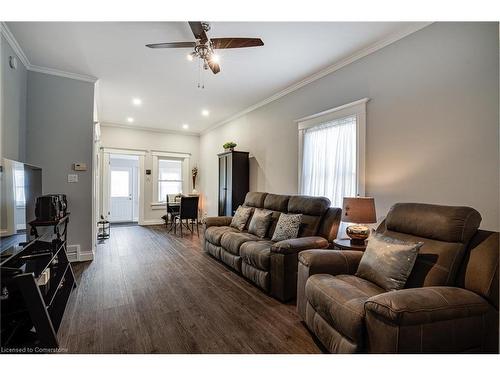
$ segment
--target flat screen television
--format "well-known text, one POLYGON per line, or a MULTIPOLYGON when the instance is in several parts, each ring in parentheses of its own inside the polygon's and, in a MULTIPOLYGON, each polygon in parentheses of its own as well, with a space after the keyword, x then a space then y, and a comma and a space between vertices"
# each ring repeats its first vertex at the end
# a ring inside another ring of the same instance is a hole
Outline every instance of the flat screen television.
POLYGON ((23 242, 29 241, 28 227, 27 223, 35 219, 35 208, 36 198, 42 194, 42 169, 35 166, 4 158, 3 157, 0 175, 0 193, 1 197, 0 201, 1 205, 0 210, 0 250, 2 251, 11 246, 23 242))

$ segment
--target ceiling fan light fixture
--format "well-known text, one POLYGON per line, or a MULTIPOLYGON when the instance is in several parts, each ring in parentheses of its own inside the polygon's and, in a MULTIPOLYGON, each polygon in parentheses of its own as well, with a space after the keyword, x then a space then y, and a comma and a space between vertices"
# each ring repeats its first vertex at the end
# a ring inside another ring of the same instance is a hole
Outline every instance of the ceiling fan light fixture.
POLYGON ((212 53, 210 57, 210 61, 213 63, 219 63, 220 61, 220 55, 216 54, 217 53, 212 53))

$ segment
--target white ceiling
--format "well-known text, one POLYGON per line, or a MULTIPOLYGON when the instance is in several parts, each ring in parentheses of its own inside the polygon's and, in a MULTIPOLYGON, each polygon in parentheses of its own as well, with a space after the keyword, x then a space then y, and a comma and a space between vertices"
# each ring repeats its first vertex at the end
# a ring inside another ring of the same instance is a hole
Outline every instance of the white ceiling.
POLYGON ((261 37, 265 45, 256 48, 220 50, 221 73, 214 75, 209 71, 205 72, 205 89, 198 89, 198 62, 187 62, 186 56, 190 49, 148 49, 144 44, 174 41, 195 41, 186 22, 74 22, 70 23, 52 22, 9 22, 7 25, 28 58, 31 64, 99 78, 99 120, 104 123, 127 124, 127 117, 134 117, 134 126, 182 131, 182 124, 188 123, 190 132, 199 132, 223 120, 354 53, 394 34, 416 26, 416 23, 389 22, 366 23, 323 22, 212 22, 209 37, 261 37), (136 108, 131 102, 134 97, 142 98, 142 105, 136 108), (211 112, 208 117, 201 116, 202 107, 211 112))

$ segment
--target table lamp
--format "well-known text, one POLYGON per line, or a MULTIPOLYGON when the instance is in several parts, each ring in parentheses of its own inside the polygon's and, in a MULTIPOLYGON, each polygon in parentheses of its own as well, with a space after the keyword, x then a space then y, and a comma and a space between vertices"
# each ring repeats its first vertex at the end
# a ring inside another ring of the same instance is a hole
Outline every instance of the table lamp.
POLYGON ((376 223, 376 216, 374 198, 368 197, 344 197, 343 201, 342 218, 342 222, 353 223, 353 225, 349 225, 346 229, 346 233, 350 239, 352 245, 364 245, 365 241, 368 237, 370 233, 370 227, 361 224, 376 223))

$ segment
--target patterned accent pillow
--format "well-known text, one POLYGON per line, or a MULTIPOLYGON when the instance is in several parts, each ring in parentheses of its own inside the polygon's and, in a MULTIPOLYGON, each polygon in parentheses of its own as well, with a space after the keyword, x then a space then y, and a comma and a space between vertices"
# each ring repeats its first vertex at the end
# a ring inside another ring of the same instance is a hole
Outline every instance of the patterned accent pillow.
POLYGON ((248 232, 257 236, 261 238, 265 237, 271 223, 272 219, 272 211, 263 209, 255 209, 253 216, 248 227, 248 232))
POLYGON ((230 226, 242 232, 246 225, 249 218, 253 211, 253 207, 244 207, 240 205, 236 211, 234 215, 230 224, 230 226))
POLYGON ((370 236, 368 240, 366 249, 362 257, 356 273, 356 276, 372 282, 377 285, 388 291, 403 289, 412 270, 420 248, 424 242, 410 242, 404 241, 373 232, 370 236))
POLYGON ((286 214, 282 213, 279 217, 272 239, 272 241, 277 241, 275 242, 291 239, 297 238, 302 218, 302 214, 286 214))

